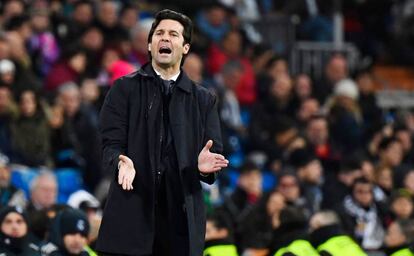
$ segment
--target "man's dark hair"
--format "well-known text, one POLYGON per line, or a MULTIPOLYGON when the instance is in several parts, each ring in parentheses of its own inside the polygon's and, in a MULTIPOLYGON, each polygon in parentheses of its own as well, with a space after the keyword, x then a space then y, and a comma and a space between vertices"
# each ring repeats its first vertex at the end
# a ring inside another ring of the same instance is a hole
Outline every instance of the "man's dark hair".
POLYGON ((241 175, 244 174, 248 174, 255 171, 260 171, 259 167, 253 162, 251 161, 248 161, 244 162, 240 169, 240 173, 241 175))
POLYGON ((211 221, 216 228, 219 229, 225 229, 227 230, 229 234, 229 238, 231 238, 233 231, 232 221, 229 215, 224 210, 220 209, 216 209, 215 211, 207 215, 207 221, 211 221))
POLYGON ((75 9, 83 5, 90 5, 93 9, 94 7, 94 3, 90 0, 78 0, 80 1, 76 1, 73 5, 74 10, 75 9))
POLYGON ((30 19, 28 15, 17 15, 19 16, 14 16, 9 19, 4 26, 5 30, 8 31, 12 31, 20 29, 22 26, 30 21, 30 19))
POLYGON ((356 185, 360 184, 367 185, 371 185, 372 187, 373 183, 364 177, 360 177, 356 179, 355 180, 353 183, 352 188, 352 192, 355 189, 356 185))
MULTIPOLYGON (((155 19, 152 25, 148 35, 148 44, 151 43, 152 37, 157 27, 162 20, 169 19, 177 21, 183 26, 183 31, 184 43, 182 44, 191 44, 193 29, 193 24, 190 18, 183 14, 169 9, 165 9, 160 11, 155 15, 155 19)), ((180 66, 182 66, 183 65, 185 60, 186 54, 184 54, 181 60, 180 66)), ((152 56, 150 51, 148 51, 148 56, 150 61, 152 60, 152 56)))
POLYGON ((173 11, 168 9, 165 9, 160 11, 156 14, 155 19, 151 27, 148 37, 148 43, 150 43, 155 30, 159 24, 162 20, 169 19, 177 21, 182 25, 184 29, 183 30, 184 44, 191 44, 192 35, 193 31, 193 24, 190 18, 183 14, 178 12, 173 11))

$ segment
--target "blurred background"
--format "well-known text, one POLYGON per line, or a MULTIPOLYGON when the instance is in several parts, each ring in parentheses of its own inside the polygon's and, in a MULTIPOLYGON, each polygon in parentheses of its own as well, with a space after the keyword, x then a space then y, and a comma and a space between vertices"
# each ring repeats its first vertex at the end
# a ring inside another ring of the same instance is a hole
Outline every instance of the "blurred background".
POLYGON ((88 214, 91 227, 88 243, 93 248, 111 177, 101 167, 101 144, 99 132, 99 111, 106 94, 116 79, 137 70, 148 61, 147 38, 155 12, 165 8, 183 12, 193 20, 194 32, 191 50, 182 67, 191 79, 215 93, 218 97, 225 156, 231 161, 229 167, 219 173, 217 182, 211 186, 203 184, 208 214, 216 229, 228 229, 226 237, 207 237, 207 241, 223 239, 234 245, 239 255, 272 255, 298 239, 308 241, 317 251, 329 238, 345 235, 351 239, 362 254, 346 255, 390 255, 399 249, 408 249, 413 242, 414 146, 414 0, 177 0, 173 1, 101 0, 2 0, 0 7, 0 207, 15 205, 23 207, 29 214, 29 229, 39 246, 48 242, 49 221, 62 209, 69 207, 79 208, 88 214), (399 243, 392 243, 395 229, 407 238, 399 243))

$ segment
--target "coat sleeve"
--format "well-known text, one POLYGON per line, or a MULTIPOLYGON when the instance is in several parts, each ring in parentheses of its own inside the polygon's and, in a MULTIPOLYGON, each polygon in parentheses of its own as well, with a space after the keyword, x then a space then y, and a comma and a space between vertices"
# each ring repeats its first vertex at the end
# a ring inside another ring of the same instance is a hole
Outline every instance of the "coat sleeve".
POLYGON ((128 96, 127 89, 128 89, 125 78, 117 80, 106 97, 100 113, 100 130, 102 139, 103 153, 103 165, 107 172, 113 175, 117 174, 118 158, 120 154, 125 154, 127 146, 128 122, 128 96))
MULTIPOLYGON (((209 101, 207 107, 207 111, 205 125, 205 129, 204 142, 203 147, 209 139, 213 140, 213 145, 211 151, 217 153, 222 153, 223 149, 223 146, 221 137, 221 133, 220 122, 218 114, 218 100, 216 96, 210 93, 209 94, 209 101)), ((210 174, 206 176, 199 174, 200 179, 204 182, 209 184, 213 184, 217 176, 217 172, 213 174, 210 174)))

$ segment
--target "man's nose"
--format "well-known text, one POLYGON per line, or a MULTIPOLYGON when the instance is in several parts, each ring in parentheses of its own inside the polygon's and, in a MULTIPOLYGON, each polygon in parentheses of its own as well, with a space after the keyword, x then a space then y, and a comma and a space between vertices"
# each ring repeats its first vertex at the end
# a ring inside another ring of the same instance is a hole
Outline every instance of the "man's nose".
POLYGON ((169 41, 170 40, 170 36, 167 34, 163 34, 161 38, 162 41, 169 41))

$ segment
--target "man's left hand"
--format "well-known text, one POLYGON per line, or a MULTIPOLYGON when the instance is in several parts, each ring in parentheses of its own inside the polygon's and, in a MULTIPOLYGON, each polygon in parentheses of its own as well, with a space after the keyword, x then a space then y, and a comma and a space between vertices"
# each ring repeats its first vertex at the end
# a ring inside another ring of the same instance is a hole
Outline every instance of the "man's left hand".
POLYGON ((198 167, 199 171, 203 174, 208 174, 219 171, 223 168, 227 167, 227 166, 229 162, 223 155, 210 152, 210 148, 211 148, 213 144, 213 140, 209 140, 198 156, 198 167))

